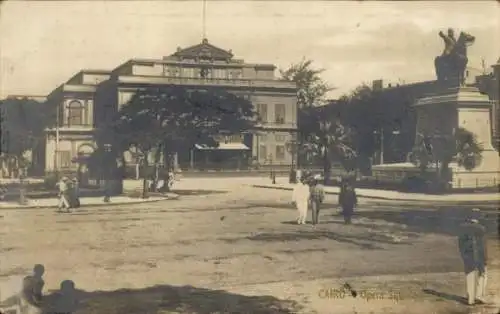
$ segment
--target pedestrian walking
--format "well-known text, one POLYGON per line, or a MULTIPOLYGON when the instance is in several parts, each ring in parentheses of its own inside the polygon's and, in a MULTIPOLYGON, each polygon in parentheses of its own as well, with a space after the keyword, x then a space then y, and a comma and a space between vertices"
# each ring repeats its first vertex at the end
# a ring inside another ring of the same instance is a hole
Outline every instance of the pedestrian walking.
POLYGON ((342 185, 339 195, 339 205, 342 209, 342 216, 343 214, 345 224, 351 224, 355 206, 357 205, 357 196, 353 186, 347 182, 342 185))
POLYGON ((109 179, 106 179, 104 182, 104 195, 103 202, 108 203, 111 201, 111 183, 109 179))
POLYGON ((0 201, 4 201, 8 191, 7 187, 1 186, 0 187, 0 201))
POLYGON ((307 213, 309 204, 310 193, 310 189, 305 178, 302 178, 299 183, 296 184, 293 190, 292 199, 292 203, 297 207, 298 213, 297 224, 306 224, 307 213))
POLYGON ((324 187, 318 182, 322 179, 320 175, 315 175, 310 181, 310 205, 312 213, 312 223, 314 227, 317 223, 318 225, 320 208, 324 200, 324 187))
POLYGON ((77 178, 76 177, 72 179, 71 192, 71 201, 70 203, 71 207, 75 208, 79 208, 80 207, 79 190, 79 182, 77 178))
POLYGON ((175 179, 175 175, 173 171, 169 171, 168 176, 168 183, 167 181, 168 190, 170 191, 173 186, 175 179))
POLYGON ((163 179, 159 179, 156 184, 156 191, 159 192, 163 192, 161 193, 165 192, 165 180, 163 179))
POLYGON ((487 270, 487 254, 486 231, 485 227, 480 224, 480 209, 474 208, 466 221, 460 225, 460 232, 458 238, 458 244, 462 260, 464 264, 464 270, 466 277, 467 300, 469 305, 473 305, 477 303, 484 303, 484 298, 486 294, 487 270))
POLYGON ((58 211, 61 212, 65 208, 67 212, 70 212, 69 193, 69 186, 68 181, 70 180, 66 177, 62 177, 61 179, 56 185, 58 189, 58 198, 59 196, 58 211))

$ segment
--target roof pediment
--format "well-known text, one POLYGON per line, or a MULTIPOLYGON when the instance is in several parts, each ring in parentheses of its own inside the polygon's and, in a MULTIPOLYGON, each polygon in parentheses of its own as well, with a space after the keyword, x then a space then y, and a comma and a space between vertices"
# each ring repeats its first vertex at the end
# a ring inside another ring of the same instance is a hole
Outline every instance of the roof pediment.
POLYGON ((201 44, 198 44, 184 49, 180 49, 175 53, 171 56, 189 59, 204 59, 225 60, 229 60, 234 56, 231 52, 217 47, 213 45, 209 44, 207 39, 204 39, 201 44))

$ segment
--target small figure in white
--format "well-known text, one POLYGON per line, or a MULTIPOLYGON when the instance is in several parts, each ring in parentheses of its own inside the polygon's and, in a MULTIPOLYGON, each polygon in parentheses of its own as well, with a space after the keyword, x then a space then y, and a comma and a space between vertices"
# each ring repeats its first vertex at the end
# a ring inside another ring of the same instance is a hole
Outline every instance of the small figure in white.
POLYGON ((164 190, 165 184, 165 180, 161 179, 159 179, 156 184, 156 191, 161 192, 165 191, 164 190))
POLYGON ((292 202, 297 208, 299 215, 297 221, 298 224, 305 224, 307 216, 310 194, 310 189, 305 178, 301 178, 301 179, 295 186, 293 190, 292 198, 292 202))
POLYGON ((168 189, 170 190, 173 186, 175 180, 175 176, 173 171, 169 171, 168 176, 168 189))
POLYGON ((58 189, 59 193, 58 192, 59 201, 58 208, 58 212, 60 212, 65 208, 67 212, 70 212, 70 205, 69 201, 70 193, 69 179, 67 177, 63 177, 56 185, 58 189))

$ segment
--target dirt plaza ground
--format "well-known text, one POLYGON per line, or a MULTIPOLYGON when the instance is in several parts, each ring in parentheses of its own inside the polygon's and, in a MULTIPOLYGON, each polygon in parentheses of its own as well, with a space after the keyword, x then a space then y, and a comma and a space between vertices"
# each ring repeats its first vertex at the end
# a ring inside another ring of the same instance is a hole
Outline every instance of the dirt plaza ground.
MULTIPOLYGON (((472 313, 460 301, 465 292, 461 261, 456 247, 455 226, 463 220, 464 208, 407 205, 362 201, 353 226, 344 225, 335 205, 335 197, 329 196, 321 215, 321 224, 315 227, 295 225, 296 211, 290 206, 290 191, 257 189, 242 185, 205 186, 205 190, 179 190, 180 199, 159 202, 94 208, 86 207, 70 214, 56 214, 52 208, 0 212, 0 282, 23 276, 37 263, 45 265, 46 294, 57 288, 62 280, 72 279, 79 290, 80 308, 79 313, 352 313, 472 313), (359 293, 356 299, 341 289, 346 282, 359 293)), ((490 243, 490 277, 498 275, 499 261, 497 241, 492 239, 490 243)), ((496 230, 493 206, 484 206, 490 232, 496 230)), ((490 298, 500 294, 497 283, 490 279, 490 298)), ((482 307, 476 311, 495 311, 482 307)))

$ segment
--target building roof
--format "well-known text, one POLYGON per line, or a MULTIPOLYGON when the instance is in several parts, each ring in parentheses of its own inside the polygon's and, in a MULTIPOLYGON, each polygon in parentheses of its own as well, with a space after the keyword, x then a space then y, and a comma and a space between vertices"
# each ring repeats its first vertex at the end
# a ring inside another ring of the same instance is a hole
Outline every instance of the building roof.
POLYGON ((72 82, 81 75, 84 74, 95 74, 110 75, 111 73, 111 71, 99 69, 82 69, 74 75, 68 80, 66 81, 67 83, 72 82))
POLYGON ((112 71, 108 70, 96 69, 83 69, 79 72, 83 73, 92 74, 111 74, 112 71))
POLYGON ((228 60, 232 59, 233 55, 231 51, 226 51, 207 42, 209 41, 205 38, 202 43, 182 49, 178 48, 177 52, 171 55, 173 57, 177 57, 191 59, 203 58, 221 60, 228 60))
MULTIPOLYGON (((179 60, 159 59, 151 59, 133 58, 120 65, 113 70, 116 71, 128 65, 133 64, 147 65, 152 66, 156 64, 175 64, 182 65, 187 63, 179 60)), ((273 70, 277 68, 274 64, 254 63, 245 63, 240 60, 236 60, 232 59, 229 63, 216 64, 217 67, 239 67, 237 68, 246 67, 253 67, 259 69, 271 69, 273 70)), ((197 64, 195 63, 188 63, 189 64, 197 64)))

